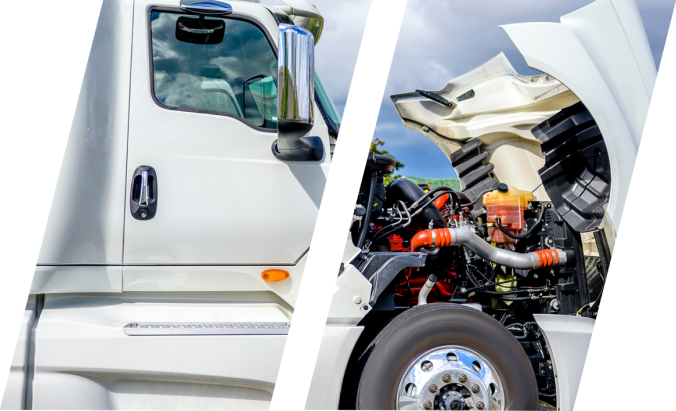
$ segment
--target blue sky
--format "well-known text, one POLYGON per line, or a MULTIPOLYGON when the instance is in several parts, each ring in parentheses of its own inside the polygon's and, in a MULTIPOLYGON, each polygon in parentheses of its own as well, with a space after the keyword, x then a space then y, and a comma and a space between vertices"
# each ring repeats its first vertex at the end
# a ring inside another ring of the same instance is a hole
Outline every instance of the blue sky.
MULTIPOLYGON (((455 177, 455 173, 448 160, 438 147, 422 135, 403 126, 389 98, 391 94, 413 91, 417 89, 438 90, 450 80, 482 64, 503 51, 519 73, 528 75, 539 73, 527 67, 524 60, 499 25, 524 22, 559 22, 559 17, 589 4, 590 0, 568 0, 564 1, 542 0, 476 0, 468 1, 452 0, 409 0, 380 112, 375 136, 386 143, 384 148, 406 165, 399 173, 412 177, 439 178, 455 177)), ((676 0, 637 0, 655 61, 659 64, 676 0)))
MULTIPOLYGON (((484 63, 502 50, 518 72, 526 75, 539 73, 527 67, 522 57, 499 25, 526 22, 559 22, 559 18, 592 2, 587 0, 409 0, 382 103, 375 136, 386 142, 384 148, 407 166, 400 171, 404 176, 434 178, 455 177, 455 173, 448 160, 438 147, 422 135, 403 126, 389 98, 391 94, 413 91, 417 89, 438 90, 450 80, 484 63)), ((370 0, 312 0, 325 18, 325 29, 316 50, 316 67, 339 112, 343 113, 370 5, 370 0)), ((659 64, 676 0, 636 0, 656 63, 659 64)), ((281 0, 262 0, 268 4, 282 5, 281 0)))

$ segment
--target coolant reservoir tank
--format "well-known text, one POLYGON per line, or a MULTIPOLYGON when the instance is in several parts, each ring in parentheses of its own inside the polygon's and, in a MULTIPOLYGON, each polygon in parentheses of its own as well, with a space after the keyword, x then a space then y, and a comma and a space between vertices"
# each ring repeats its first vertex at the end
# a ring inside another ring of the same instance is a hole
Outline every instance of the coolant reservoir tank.
MULTIPOLYGON (((486 194, 483 199, 483 204, 487 210, 487 219, 489 223, 495 223, 498 217, 500 218, 501 224, 506 230, 515 235, 523 234, 525 225, 524 212, 528 207, 528 203, 534 199, 533 193, 528 191, 523 191, 513 187, 509 187, 505 184, 499 184, 496 190, 486 194)), ((488 233, 493 243, 513 243, 517 241, 509 237, 499 230, 498 226, 488 227, 488 233)))

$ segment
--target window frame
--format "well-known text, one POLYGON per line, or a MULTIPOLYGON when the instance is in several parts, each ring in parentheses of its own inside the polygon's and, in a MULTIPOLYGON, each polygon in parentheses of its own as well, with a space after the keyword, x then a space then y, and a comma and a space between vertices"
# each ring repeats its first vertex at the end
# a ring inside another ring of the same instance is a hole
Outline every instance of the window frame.
POLYGON ((335 123, 330 117, 327 112, 322 102, 316 89, 315 90, 315 103, 321 114, 327 127, 328 132, 330 136, 332 136, 337 139, 339 134, 340 125, 335 123))
MULTIPOLYGON (((162 104, 156 97, 155 93, 154 82, 155 75, 154 70, 153 54, 152 35, 152 12, 161 12, 184 15, 190 15, 199 16, 199 14, 173 7, 155 6, 148 6, 146 14, 146 29, 148 45, 149 70, 150 84, 150 92, 152 100, 160 107, 167 110, 215 115, 233 118, 258 131, 270 133, 278 133, 278 129, 266 128, 258 126, 245 119, 234 114, 210 110, 180 107, 173 107, 162 104)), ((262 32, 268 41, 276 60, 278 59, 277 52, 277 48, 268 30, 253 18, 234 13, 219 18, 244 21, 252 24, 262 32)))

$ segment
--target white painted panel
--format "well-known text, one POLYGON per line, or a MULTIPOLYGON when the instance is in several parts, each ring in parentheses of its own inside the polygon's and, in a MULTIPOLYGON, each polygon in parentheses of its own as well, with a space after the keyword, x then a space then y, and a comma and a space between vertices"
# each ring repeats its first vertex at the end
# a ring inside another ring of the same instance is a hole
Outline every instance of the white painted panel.
POLYGON ((289 322, 290 312, 272 293, 202 293, 198 294, 174 293, 154 294, 130 293, 118 295, 75 295, 47 296, 37 329, 38 342, 35 360, 34 405, 35 409, 134 408, 220 408, 255 409, 267 408, 274 385, 286 338, 280 335, 194 336, 127 336, 122 327, 131 322, 289 322))
POLYGON ((561 411, 572 411, 574 406, 594 326, 595 320, 583 317, 541 314, 535 314, 534 318, 544 333, 552 358, 556 378, 557 404, 561 411))
POLYGON ((123 291, 160 291, 183 292, 251 291, 269 291, 274 293, 293 307, 305 266, 307 254, 295 266, 124 266, 123 271, 123 291), (290 273, 286 280, 275 282, 265 282, 261 276, 264 271, 269 269, 282 269, 290 273))
POLYGON ((348 361, 355 345, 364 328, 365 327, 327 326, 324 332, 315 368, 305 409, 317 410, 332 409, 338 409, 343 379, 348 361))
MULTIPOLYGON (((122 254, 128 114, 132 35, 133 2, 124 0, 104 0, 102 6, 72 124, 38 260, 39 264, 122 264, 122 254)), ((60 100, 54 99, 52 104, 60 104, 60 100)), ((73 113, 63 114, 70 117, 73 113)))
POLYGON ((122 266, 37 266, 35 272, 30 292, 32 294, 75 293, 79 292, 84 293, 109 293, 122 292, 122 266))
POLYGON ((29 338, 31 326, 35 317, 35 308, 36 300, 35 296, 31 295, 28 300, 21 323, 21 327, 19 335, 12 360, 11 366, 0 409, 4 410, 13 409, 24 409, 25 387, 26 376, 28 364, 29 338))
MULTIPOLYGON (((308 250, 331 159, 326 155, 320 163, 284 162, 277 160, 271 149, 278 133, 257 130, 237 119, 224 116, 164 109, 154 102, 151 95, 147 17, 146 8, 153 2, 145 0, 135 2, 134 36, 127 175, 131 176, 137 167, 143 165, 152 166, 157 172, 158 196, 157 213, 151 220, 139 221, 130 216, 128 200, 126 204, 124 264, 238 265, 293 264, 308 250)), ((271 13, 260 5, 242 2, 233 2, 234 15, 255 17, 271 35, 274 44, 277 40, 277 25, 271 13)), ((309 134, 321 137, 327 154, 330 146, 328 131, 319 111, 315 106, 315 126, 309 134)), ((167 2, 178 7, 178 0, 167 2)))

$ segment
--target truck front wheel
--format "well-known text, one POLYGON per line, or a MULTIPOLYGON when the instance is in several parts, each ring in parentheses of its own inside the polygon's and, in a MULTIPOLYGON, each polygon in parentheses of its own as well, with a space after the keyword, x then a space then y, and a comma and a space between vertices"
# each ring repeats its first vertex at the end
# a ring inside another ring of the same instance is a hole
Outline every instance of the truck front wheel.
POLYGON ((532 410, 538 408, 538 393, 534 372, 528 357, 516 339, 498 322, 491 317, 474 309, 446 303, 436 303, 411 308, 393 319, 376 337, 356 359, 355 367, 361 370, 355 394, 355 409, 419 409, 532 410))

